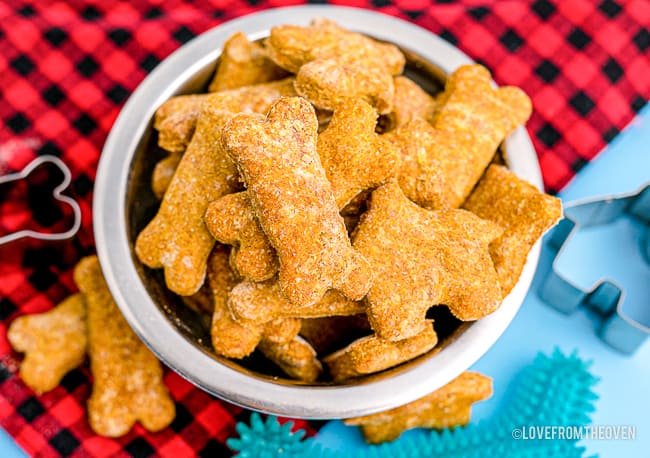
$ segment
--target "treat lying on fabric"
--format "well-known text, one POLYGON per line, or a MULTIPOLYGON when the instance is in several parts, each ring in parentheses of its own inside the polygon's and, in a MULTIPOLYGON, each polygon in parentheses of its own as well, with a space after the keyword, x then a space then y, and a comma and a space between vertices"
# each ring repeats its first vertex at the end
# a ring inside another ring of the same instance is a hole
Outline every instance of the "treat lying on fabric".
POLYGON ((383 412, 344 420, 344 424, 360 426, 365 439, 370 443, 379 443, 396 439, 406 430, 418 427, 441 429, 467 425, 470 420, 472 403, 487 399, 492 396, 492 382, 491 378, 476 372, 467 371, 446 385, 430 394, 408 404, 383 412))
POLYGON ((529 183, 521 179, 503 166, 491 165, 463 205, 463 207, 483 218, 493 221, 505 230, 502 234, 490 244, 490 253, 499 277, 499 281, 504 296, 508 294, 517 282, 526 262, 529 251, 545 231, 557 223, 562 216, 562 205, 559 199, 543 193, 529 183))
POLYGON ((425 313, 430 306, 445 304, 455 316, 462 320, 476 320, 496 310, 502 299, 498 278, 489 254, 488 245, 503 232, 495 223, 482 219, 466 210, 435 211, 423 209, 407 199, 395 182, 390 182, 374 191, 371 197, 370 208, 354 232, 354 247, 369 260, 375 275, 375 280, 367 296, 368 306, 367 312, 373 329, 380 337, 394 341, 411 337, 421 332, 426 324, 425 313))
POLYGON ((219 242, 232 245, 231 258, 231 265, 240 276, 257 282, 266 280, 275 275, 278 269, 277 257, 265 234, 261 228, 250 204, 247 191, 226 195, 210 203, 204 217, 206 227, 215 239, 219 242))
POLYGON ((372 275, 367 261, 351 247, 343 220, 339 213, 331 188, 321 164, 316 149, 318 123, 313 107, 302 97, 281 98, 273 106, 265 119, 258 115, 241 113, 230 120, 223 130, 222 139, 228 152, 236 164, 247 187, 249 199, 262 227, 279 258, 279 281, 283 292, 292 303, 303 307, 316 303, 331 288, 337 289, 353 300, 361 299, 369 289, 372 275))
POLYGON ((284 91, 292 92, 291 79, 212 94, 206 96, 192 141, 180 162, 164 196, 157 214, 137 237, 135 250, 141 262, 152 268, 164 268, 166 282, 169 289, 178 294, 188 296, 194 294, 204 282, 208 256, 214 244, 214 239, 206 229, 203 219, 208 203, 222 196, 239 190, 240 184, 236 168, 221 146, 220 137, 221 127, 236 113, 241 111, 266 112, 270 106, 284 91))
POLYGON ((151 179, 151 190, 158 200, 162 199, 169 185, 183 155, 177 153, 173 153, 157 162, 154 168, 151 179))
POLYGON ((328 367, 333 380, 338 382, 363 375, 374 373, 393 367, 410 360, 427 352, 435 346, 438 340, 431 321, 426 321, 428 323, 420 333, 412 337, 397 341, 389 341, 373 335, 360 338, 347 346, 324 358, 323 361, 328 367))
POLYGON ((273 27, 267 40, 266 44, 269 56, 280 66, 293 73, 297 73, 302 66, 317 59, 328 59, 333 58, 340 59, 345 62, 376 62, 383 67, 392 75, 398 75, 402 73, 405 63, 405 57, 397 47, 391 44, 382 43, 361 34, 347 30, 334 22, 323 18, 313 19, 309 26, 284 25, 273 27))
POLYGON ((98 260, 94 255, 80 260, 74 272, 74 280, 85 297, 87 308, 88 338, 88 347, 91 371, 93 375, 93 390, 87 405, 90 425, 97 434, 110 437, 116 437, 126 434, 138 420, 149 431, 158 431, 168 426, 175 417, 175 405, 162 381, 163 373, 161 364, 133 332, 121 314, 111 296, 102 274, 98 260))
POLYGON ((261 340, 258 348, 262 353, 266 357, 272 361, 286 373, 289 377, 306 382, 313 382, 319 377, 322 372, 322 365, 318 359, 315 351, 306 341, 299 336, 295 336, 291 341, 283 343, 275 343, 265 338, 261 340))
POLYGON ((216 92, 277 80, 287 76, 287 72, 278 66, 269 58, 263 45, 257 42, 250 42, 242 32, 237 32, 228 38, 224 45, 216 72, 208 88, 208 92, 216 92))
POLYGON ((392 105, 392 110, 388 115, 390 130, 399 127, 414 119, 423 119, 431 122, 437 106, 436 99, 431 96, 416 83, 408 77, 399 75, 394 78, 394 97, 392 105))
POLYGON ((402 149, 402 168, 399 181, 407 197, 422 206, 433 209, 447 209, 460 207, 489 164, 502 140, 517 127, 527 121, 532 109, 531 101, 520 88, 511 87, 493 88, 490 84, 490 74, 483 66, 476 64, 459 67, 448 79, 444 91, 437 100, 439 106, 434 117, 432 127, 417 118, 387 134, 387 138, 402 149))
POLYGON ((79 366, 85 360, 87 341, 86 306, 83 295, 78 293, 70 296, 52 309, 44 313, 22 316, 15 319, 8 328, 7 335, 9 341, 14 350, 26 354, 20 365, 20 376, 24 383, 38 393, 43 393, 54 389, 69 371, 79 366))
POLYGON ((263 282, 255 282, 248 280, 244 280, 233 288, 229 295, 228 304, 233 316, 241 320, 262 323, 278 318, 296 317, 303 318, 311 318, 329 316, 343 316, 354 315, 365 312, 365 302, 350 300, 338 291, 332 290, 326 292, 322 298, 314 304, 303 306, 293 304, 284 295, 276 278, 263 282))
POLYGON ((329 59, 317 59, 303 65, 296 76, 295 83, 296 92, 307 99, 317 107, 326 110, 333 110, 341 103, 349 99, 358 98, 363 100, 377 109, 378 113, 383 114, 390 113, 393 108, 394 88, 393 76, 383 67, 372 62, 354 61, 345 61, 340 58, 331 58, 329 59))
MULTIPOLYGON (((154 120, 154 127, 158 132, 158 143, 161 148, 171 152, 182 153, 188 146, 193 136, 202 107, 206 99, 213 98, 214 94, 191 94, 172 97, 161 105, 156 112, 154 120)), ((224 114, 243 111, 254 112, 266 112, 271 103, 281 96, 295 95, 294 78, 286 78, 281 80, 245 86, 218 92, 217 101, 213 106, 220 106, 224 114)))

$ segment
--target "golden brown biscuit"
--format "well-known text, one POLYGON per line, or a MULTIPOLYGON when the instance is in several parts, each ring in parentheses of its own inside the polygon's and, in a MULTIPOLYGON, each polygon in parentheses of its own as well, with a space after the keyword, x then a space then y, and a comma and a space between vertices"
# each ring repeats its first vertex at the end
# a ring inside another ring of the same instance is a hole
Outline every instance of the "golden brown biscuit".
POLYGON ((327 177, 331 184, 338 208, 343 210, 360 192, 379 186, 398 174, 400 163, 400 150, 374 132, 377 122, 377 113, 369 104, 360 99, 348 99, 337 106, 327 129, 317 136, 317 150, 327 177))
POLYGON ((275 343, 265 338, 262 339, 258 347, 262 354, 281 368, 289 377, 306 382, 312 382, 316 381, 322 372, 322 366, 313 348, 303 339, 299 336, 295 336, 291 341, 284 343, 275 343))
POLYGON ((504 296, 508 294, 517 282, 526 262, 529 251, 544 232, 557 223, 562 216, 562 205, 560 199, 545 194, 504 167, 497 165, 491 165, 463 205, 464 208, 485 219, 493 221, 504 229, 504 233, 490 244, 490 253, 499 277, 499 281, 504 296))
POLYGON ((369 334, 371 330, 366 314, 362 314, 347 316, 332 316, 317 318, 305 318, 301 320, 301 325, 300 334, 315 350, 320 355, 330 353, 339 348, 341 348, 352 341, 369 334))
POLYGON ((75 294, 68 297, 54 308, 44 313, 22 316, 15 319, 8 328, 7 337, 14 350, 25 353, 25 357, 20 366, 20 375, 25 384, 40 394, 54 389, 59 383, 65 374, 77 367, 83 362, 86 354, 87 340, 86 306, 82 294, 75 294))
POLYGON ((87 405, 90 425, 97 434, 109 437, 116 437, 126 434, 137 420, 149 431, 158 431, 168 426, 175 417, 175 405, 163 382, 163 372, 161 364, 133 332, 121 314, 111 295, 102 275, 99 263, 95 255, 82 259, 75 268, 74 280, 86 299, 88 331, 88 347, 91 371, 93 375, 93 390, 87 405))
POLYGON ((431 321, 428 320, 424 330, 412 337, 398 341, 389 341, 373 335, 360 338, 347 346, 323 358, 323 362, 328 365, 333 380, 339 382, 351 378, 378 372, 393 367, 417 357, 431 350, 436 344, 438 340, 431 321))
POLYGON ((276 278, 263 282, 253 282, 249 280, 244 280, 233 288, 229 295, 228 302, 232 314, 238 319, 258 323, 262 323, 279 318, 295 318, 356 315, 365 311, 365 304, 361 301, 352 301, 337 291, 333 290, 328 291, 317 303, 304 306, 297 305, 290 302, 282 292, 281 288, 276 278))
POLYGON ((182 155, 178 153, 173 153, 157 162, 154 168, 151 179, 151 188, 153 193, 158 200, 162 199, 176 170, 181 159, 182 155))
POLYGON ((401 126, 414 119, 419 118, 429 121, 433 119, 433 116, 437 106, 436 99, 429 94, 411 79, 405 76, 398 76, 394 78, 394 97, 392 105, 393 109, 387 116, 391 130, 401 126))
POLYGON ((384 68, 374 62, 354 61, 346 62, 339 58, 331 58, 329 59, 317 59, 303 65, 297 74, 294 85, 297 93, 304 97, 317 107, 326 110, 333 110, 340 104, 349 99, 359 98, 376 108, 379 114, 389 114, 393 108, 394 84, 392 75, 384 68))
POLYGON ((378 336, 391 341, 401 340, 419 334, 426 324, 425 313, 430 306, 445 304, 455 316, 462 320, 476 320, 496 310, 502 299, 498 278, 489 254, 488 245, 503 232, 495 223, 480 218, 465 210, 434 211, 423 209, 406 198, 395 181, 391 182, 374 191, 371 197, 370 208, 354 232, 354 247, 368 259, 375 274, 375 280, 367 296, 369 321, 378 336))
POLYGON ((405 63, 405 57, 396 46, 374 40, 364 35, 344 29, 333 21, 323 18, 317 18, 307 27, 291 25, 284 25, 273 27, 266 43, 269 56, 280 66, 293 73, 297 73, 303 65, 317 59, 337 58, 347 62, 362 62, 369 61, 378 62, 392 75, 397 75, 402 73, 405 63))
POLYGON ((232 245, 231 258, 231 265, 239 276, 258 282, 266 280, 274 276, 278 269, 278 261, 274 250, 260 226, 248 199, 248 195, 246 191, 227 195, 210 203, 206 211, 204 219, 207 228, 214 238, 219 242, 232 245))
MULTIPOLYGON (((158 143, 161 148, 171 152, 181 153, 186 150, 193 136, 203 104, 208 98, 213 98, 212 94, 191 94, 172 97, 160 106, 155 115, 154 122, 154 127, 158 132, 158 143)), ((242 111, 266 113, 271 103, 281 96, 287 96, 296 95, 292 78, 286 78, 282 80, 250 85, 224 91, 220 91, 212 103, 213 107, 219 106, 223 112, 222 116, 242 111)), ((217 126, 220 128, 224 121, 220 119, 221 123, 217 126)))
POLYGON ((375 444, 396 439, 406 430, 418 427, 441 429, 467 425, 470 420, 472 403, 487 399, 492 396, 492 382, 491 378, 475 372, 468 371, 463 373, 451 382, 430 394, 403 406, 379 413, 343 420, 346 425, 359 425, 367 442, 375 444))
POLYGON ((366 294, 372 280, 372 274, 366 260, 351 247, 343 220, 339 214, 335 199, 316 150, 318 122, 313 108, 305 99, 298 97, 281 98, 273 105, 266 118, 252 114, 240 114, 233 117, 223 129, 222 139, 226 149, 236 164, 247 187, 249 199, 260 224, 279 257, 279 281, 283 292, 291 302, 299 306, 314 304, 331 288, 338 289, 351 299, 358 300, 366 294))
POLYGON ((238 32, 228 38, 224 45, 216 72, 208 88, 208 92, 214 92, 226 90, 277 80, 288 76, 287 72, 278 66, 269 58, 263 45, 257 42, 250 42, 244 33, 238 32))
POLYGON ((416 119, 387 134, 386 138, 402 148, 402 167, 399 180, 407 197, 422 206, 433 209, 447 209, 460 207, 489 164, 502 140, 518 126, 523 124, 529 117, 532 107, 530 100, 520 89, 513 87, 491 88, 489 72, 479 64, 462 66, 448 78, 445 89, 438 102, 440 106, 435 115, 431 129, 426 122, 416 119))

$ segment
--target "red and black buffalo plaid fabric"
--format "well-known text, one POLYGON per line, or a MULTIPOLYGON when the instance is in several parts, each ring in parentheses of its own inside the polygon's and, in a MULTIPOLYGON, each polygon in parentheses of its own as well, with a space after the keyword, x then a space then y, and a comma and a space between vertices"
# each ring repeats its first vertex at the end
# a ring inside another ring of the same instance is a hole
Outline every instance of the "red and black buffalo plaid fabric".
MULTIPOLYGON (((303 3, 299 0, 211 0, 89 1, 0 0, 0 175, 18 171, 38 155, 51 154, 60 157, 72 170, 72 180, 67 193, 80 203, 83 216, 81 230, 73 240, 49 243, 27 240, 0 247, 0 423, 31 456, 230 456, 225 439, 236 434, 233 425, 249 414, 244 409, 216 400, 168 370, 165 380, 177 404, 177 418, 168 429, 152 435, 138 426, 124 438, 110 439, 94 436, 85 419, 85 404, 90 392, 88 368, 71 371, 56 390, 37 397, 16 375, 20 356, 12 352, 6 339, 6 325, 22 314, 46 311, 76 290, 71 277, 77 259, 94 251, 91 208, 93 183, 102 145, 122 105, 138 84, 166 56, 199 33, 235 17, 269 8, 303 3)), ((535 0, 429 2, 422 0, 354 0, 330 2, 376 10, 413 22, 446 39, 492 70, 496 83, 521 86, 533 99, 534 111, 527 127, 538 153, 547 190, 557 192, 629 123, 650 97, 650 3, 646 0, 535 0)), ((28 193, 19 183, 0 185, 0 235, 31 223, 51 231, 71 216, 64 209, 52 210, 32 193, 51 189, 52 183, 38 178, 28 193)), ((298 421, 297 425, 315 433, 319 424, 298 421)))

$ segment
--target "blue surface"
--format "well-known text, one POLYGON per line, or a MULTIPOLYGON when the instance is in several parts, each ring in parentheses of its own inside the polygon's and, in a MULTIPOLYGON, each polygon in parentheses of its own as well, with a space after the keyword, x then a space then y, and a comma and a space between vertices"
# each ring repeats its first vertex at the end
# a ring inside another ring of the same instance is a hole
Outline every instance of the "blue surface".
MULTIPOLYGON (((615 457, 645 458, 650 455, 650 342, 646 342, 632 357, 623 356, 602 343, 594 331, 596 325, 585 312, 579 311, 571 316, 563 315, 542 303, 536 292, 552 260, 544 249, 536 278, 520 311, 509 328, 493 347, 474 365, 474 369, 493 377, 495 394, 489 401, 474 405, 473 419, 487 418, 509 403, 505 395, 509 383, 521 369, 531 362, 539 351, 549 354, 558 346, 567 354, 576 349, 582 358, 593 361, 591 371, 602 379, 595 389, 599 397, 592 419, 594 425, 631 425, 636 427, 636 439, 628 441, 587 440, 582 443, 587 446, 587 455, 597 454, 604 458, 615 457)), ((561 197, 567 202, 588 197, 633 192, 650 180, 650 105, 648 105, 631 125, 598 158, 584 169, 563 192, 561 197)), ((323 427, 315 440, 329 448, 351 450, 366 447, 357 428, 348 427, 334 420, 323 427)), ((603 230, 596 239, 600 257, 613 260, 620 253, 620 242, 603 230)), ((0 457, 15 458, 26 456, 4 432, 0 429, 0 457)), ((579 256, 565 259, 562 269, 579 278, 585 273, 585 259, 579 256)), ((607 274, 627 278, 626 269, 632 269, 633 275, 641 275, 638 269, 648 269, 647 265, 613 263, 617 269, 607 274)), ((650 305, 647 291, 648 281, 640 285, 631 284, 635 294, 645 294, 646 305, 650 305)), ((419 431, 409 431, 405 436, 419 434, 419 431)))
MULTIPOLYGON (((556 345, 566 353, 576 350, 582 358, 593 361, 591 372, 602 379, 594 389, 601 398, 595 402, 596 410, 592 416, 593 425, 630 425, 636 427, 636 439, 629 441, 588 440, 581 443, 587 447, 586 456, 642 458, 650 456, 650 342, 646 342, 632 357, 626 357, 611 349, 600 340, 595 332, 596 323, 582 310, 568 317, 550 308, 541 301, 537 293, 545 273, 549 271, 552 260, 548 250, 543 250, 538 271, 530 291, 519 313, 501 338, 472 368, 494 378, 494 396, 488 401, 476 404, 473 410, 473 420, 490 417, 509 403, 505 395, 509 383, 521 369, 531 362, 538 351, 550 354, 556 345)), ((637 118, 596 160, 585 167, 560 196, 566 202, 605 195, 634 192, 650 180, 650 104, 637 118)), ((366 447, 357 428, 347 427, 338 421, 327 423, 315 440, 330 448, 350 450, 366 447)), ((601 231, 597 240, 592 240, 604 259, 613 259, 620 255, 621 240, 614 239, 605 231, 601 231)), ((587 268, 583 257, 579 256, 565 259, 562 267, 572 276, 581 277, 587 268)), ((606 274, 625 278, 629 268, 636 275, 641 275, 638 269, 645 269, 646 279, 649 266, 632 263, 612 263, 621 268, 606 274)), ((646 293, 644 305, 650 307, 650 297, 647 293, 648 283, 625 285, 634 289, 634 294, 646 293)), ((408 431, 403 437, 420 435, 422 431, 408 431)))

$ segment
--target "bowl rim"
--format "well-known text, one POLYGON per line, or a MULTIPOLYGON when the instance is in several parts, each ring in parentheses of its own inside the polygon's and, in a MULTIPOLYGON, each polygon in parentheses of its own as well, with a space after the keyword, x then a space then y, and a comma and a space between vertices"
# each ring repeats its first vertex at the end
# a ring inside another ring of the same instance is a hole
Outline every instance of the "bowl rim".
MULTIPOLYGON (((220 398, 247 408, 271 414, 313 419, 347 418, 386 410, 415 400, 446 384, 472 365, 493 345, 514 318, 531 284, 539 258, 540 244, 533 246, 519 281, 496 312, 474 323, 440 352, 392 376, 353 385, 289 385, 253 377, 217 361, 199 349, 176 329, 149 296, 136 271, 128 238, 126 196, 132 160, 139 142, 149 129, 153 115, 159 105, 177 92, 182 84, 220 55, 223 44, 232 33, 242 31, 252 40, 267 36, 271 27, 284 24, 307 25, 314 17, 330 18, 344 27, 394 43, 431 61, 448 74, 461 65, 473 62, 469 57, 436 35, 407 21, 381 13, 352 7, 308 5, 270 9, 226 22, 201 34, 166 58, 140 84, 123 107, 110 132, 101 154, 96 177, 93 208, 96 248, 105 279, 115 301, 132 329, 161 361, 195 385, 220 398)), ((536 154, 525 128, 519 127, 506 141, 506 151, 517 151, 516 155, 507 155, 510 167, 519 176, 542 188, 542 178, 536 154)))

